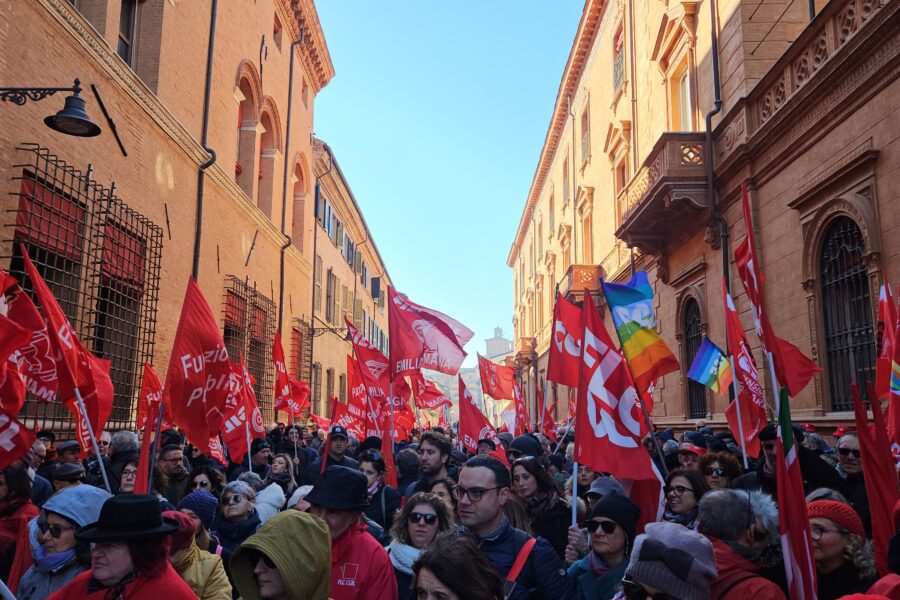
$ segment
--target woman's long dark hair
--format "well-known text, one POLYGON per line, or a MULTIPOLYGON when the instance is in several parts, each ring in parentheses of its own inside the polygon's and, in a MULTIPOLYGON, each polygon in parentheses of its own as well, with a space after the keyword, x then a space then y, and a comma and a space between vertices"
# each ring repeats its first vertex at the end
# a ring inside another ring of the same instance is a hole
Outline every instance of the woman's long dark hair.
POLYGON ((520 458, 514 462, 510 471, 511 475, 514 476, 515 468, 521 466, 537 480, 537 492, 554 492, 561 496, 558 485, 547 472, 542 462, 536 459, 530 459, 520 458))
POLYGON ((502 583, 494 568, 469 537, 454 538, 452 533, 438 537, 421 555, 413 566, 416 581, 422 568, 429 571, 458 597, 468 600, 502 600, 504 596, 502 583))
POLYGON ((0 473, 4 477, 7 489, 6 496, 0 500, 0 507, 7 506, 18 506, 26 501, 30 500, 32 492, 32 482, 25 469, 6 467, 0 473))
POLYGON ((397 514, 393 522, 390 533, 391 537, 403 544, 410 545, 411 541, 409 534, 409 517, 417 505, 427 504, 434 509, 438 519, 438 535, 450 529, 450 517, 448 514, 446 506, 440 498, 434 494, 423 492, 417 492, 409 498, 404 506, 397 514))
POLYGON ((191 473, 189 490, 187 492, 193 491, 193 482, 197 475, 204 475, 210 480, 210 489, 206 490, 218 498, 220 497, 225 485, 225 478, 222 472, 210 465, 204 465, 191 473))

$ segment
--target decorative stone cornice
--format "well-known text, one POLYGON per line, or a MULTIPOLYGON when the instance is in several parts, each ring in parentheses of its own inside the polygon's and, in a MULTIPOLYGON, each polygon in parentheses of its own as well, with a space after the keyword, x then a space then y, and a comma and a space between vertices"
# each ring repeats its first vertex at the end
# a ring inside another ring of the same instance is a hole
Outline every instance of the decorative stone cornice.
POLYGON ((290 10, 295 18, 291 20, 292 39, 298 39, 302 30, 304 34, 303 41, 300 45, 300 58, 307 73, 314 77, 310 83, 316 94, 328 83, 335 73, 324 35, 313 0, 280 0, 286 9, 290 10))

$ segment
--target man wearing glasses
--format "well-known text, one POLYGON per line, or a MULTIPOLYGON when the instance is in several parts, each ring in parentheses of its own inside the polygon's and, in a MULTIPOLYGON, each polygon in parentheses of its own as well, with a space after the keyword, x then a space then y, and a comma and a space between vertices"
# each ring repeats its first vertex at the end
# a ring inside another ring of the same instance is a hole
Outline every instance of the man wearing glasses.
POLYGON ((187 492, 190 479, 190 474, 184 466, 184 454, 180 445, 165 445, 161 450, 157 462, 157 468, 162 476, 162 483, 160 493, 171 503, 177 505, 187 492))
MULTIPOLYGON (((461 525, 455 533, 457 537, 464 535, 471 536, 502 579, 506 579, 519 553, 532 537, 523 531, 513 528, 504 514, 503 507, 510 498, 510 472, 498 459, 486 456, 477 456, 468 460, 459 475, 459 483, 452 492, 458 501, 457 511, 461 525)), ((538 537, 519 575, 514 581, 506 584, 507 599, 524 599, 535 597, 556 600, 575 598, 574 589, 562 562, 551 545, 543 538, 538 537)))

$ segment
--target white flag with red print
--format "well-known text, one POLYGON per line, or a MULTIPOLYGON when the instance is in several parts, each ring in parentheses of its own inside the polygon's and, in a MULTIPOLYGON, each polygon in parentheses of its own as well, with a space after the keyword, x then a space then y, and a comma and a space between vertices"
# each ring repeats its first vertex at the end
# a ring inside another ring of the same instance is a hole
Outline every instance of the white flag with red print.
POLYGON ((390 286, 388 292, 389 332, 391 371, 394 376, 411 374, 420 369, 428 369, 452 375, 457 374, 466 355, 463 347, 475 334, 462 324, 442 313, 414 303, 390 286))

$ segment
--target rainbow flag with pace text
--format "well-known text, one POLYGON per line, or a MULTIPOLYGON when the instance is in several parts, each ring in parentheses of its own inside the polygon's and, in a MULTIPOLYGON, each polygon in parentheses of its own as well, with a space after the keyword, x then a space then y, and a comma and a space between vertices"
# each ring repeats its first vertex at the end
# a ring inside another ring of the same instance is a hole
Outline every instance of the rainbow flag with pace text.
POLYGON ((726 394, 733 378, 730 364, 720 348, 706 338, 704 338, 691 366, 687 373, 687 377, 710 388, 717 393, 726 394))
POLYGON ((653 290, 650 285, 645 271, 637 271, 628 283, 624 284, 611 283, 601 280, 602 287, 626 358, 639 393, 645 393, 654 383, 661 376, 679 369, 679 363, 656 330, 656 320, 652 305, 653 301, 653 290))

